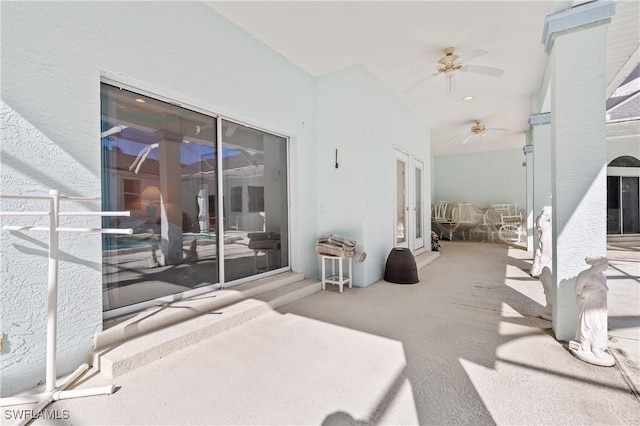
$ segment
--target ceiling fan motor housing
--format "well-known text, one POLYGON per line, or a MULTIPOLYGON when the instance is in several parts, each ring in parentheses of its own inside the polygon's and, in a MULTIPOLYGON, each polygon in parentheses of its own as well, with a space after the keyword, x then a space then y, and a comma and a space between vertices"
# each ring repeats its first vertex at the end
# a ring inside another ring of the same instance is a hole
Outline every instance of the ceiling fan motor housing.
POLYGON ((459 70, 464 71, 465 69, 462 65, 456 62, 459 56, 454 54, 454 47, 444 48, 445 56, 439 59, 438 63, 442 65, 438 68, 438 72, 446 74, 447 77, 451 77, 453 72, 459 70))
POLYGON ((486 126, 484 124, 480 124, 480 120, 474 120, 476 124, 475 125, 471 127, 471 132, 475 133, 477 134, 482 133, 486 130, 486 126))

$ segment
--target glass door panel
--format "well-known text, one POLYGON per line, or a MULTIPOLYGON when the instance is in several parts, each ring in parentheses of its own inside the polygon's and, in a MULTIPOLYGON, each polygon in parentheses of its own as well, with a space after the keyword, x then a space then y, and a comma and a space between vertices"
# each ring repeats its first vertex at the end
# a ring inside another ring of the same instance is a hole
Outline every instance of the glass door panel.
POLYGON ((130 210, 130 217, 104 218, 103 227, 132 228, 133 235, 103 235, 103 307, 106 312, 211 285, 218 282, 215 217, 216 182, 216 118, 117 87, 102 83, 101 91, 102 208, 107 211, 130 210))
POLYGON ((407 192, 408 182, 407 170, 408 156, 396 150, 395 180, 396 178, 395 193, 396 198, 395 217, 395 245, 401 247, 408 247, 408 239, 407 235, 408 229, 408 219, 407 215, 408 209, 408 196, 407 192))
POLYGON ((424 230, 423 207, 423 195, 422 197, 423 189, 423 164, 415 159, 414 166, 414 213, 415 215, 414 220, 415 224, 414 249, 419 249, 424 247, 424 230))
POLYGON ((131 217, 104 218, 103 227, 132 228, 133 235, 104 234, 103 239, 103 306, 106 319, 181 297, 186 297, 221 287, 225 283, 238 284, 257 274, 289 267, 288 170, 287 139, 207 115, 102 82, 101 101, 102 210, 129 210, 131 217), (222 168, 222 180, 217 177, 220 164, 222 168))
POLYGON ((612 235, 635 234, 640 234, 640 178, 636 177, 616 176, 607 176, 607 233, 612 235))
POLYGON ((621 183, 620 187, 621 193, 622 219, 622 234, 635 234, 640 233, 639 198, 639 177, 621 177, 621 183))
POLYGON ((231 122, 222 120, 222 153, 224 204, 224 269, 225 283, 288 266, 289 253, 288 248, 287 146, 287 139, 231 122))
POLYGON ((620 234, 621 232, 620 185, 620 176, 607 176, 607 234, 620 234))

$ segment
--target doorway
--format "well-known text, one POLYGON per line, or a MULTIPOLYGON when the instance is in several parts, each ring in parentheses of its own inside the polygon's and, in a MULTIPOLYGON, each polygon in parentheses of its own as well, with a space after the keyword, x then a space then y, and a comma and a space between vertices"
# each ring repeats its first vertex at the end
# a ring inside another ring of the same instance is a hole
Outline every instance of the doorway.
POLYGON ((607 235, 625 235, 640 234, 640 160, 633 156, 624 155, 616 158, 608 164, 607 173, 607 235))
POLYGON ((395 198, 396 202, 394 211, 395 237, 395 246, 408 248, 408 213, 409 209, 407 192, 408 186, 408 155, 396 150, 395 153, 395 198))
POLYGON ((217 116, 113 84, 101 83, 101 116, 102 208, 106 211, 127 210, 131 216, 115 220, 104 218, 103 227, 131 229, 131 235, 104 234, 103 239, 103 318, 108 319, 216 289, 230 287, 265 276, 289 270, 288 145, 287 138, 217 116))
POLYGON ((617 235, 640 234, 640 194, 639 190, 640 186, 640 178, 636 177, 622 176, 607 176, 607 234, 612 235, 617 235))
POLYGON ((394 193, 395 200, 394 217, 394 246, 409 248, 413 251, 423 249, 425 245, 424 195, 424 163, 401 151, 395 149, 395 158, 394 174, 395 178, 394 193))
POLYGON ((424 247, 425 244, 424 239, 424 233, 425 229, 424 220, 423 197, 423 188, 424 164, 418 160, 414 160, 413 168, 414 170, 413 180, 414 184, 414 203, 413 207, 414 215, 414 250, 418 250, 424 247))

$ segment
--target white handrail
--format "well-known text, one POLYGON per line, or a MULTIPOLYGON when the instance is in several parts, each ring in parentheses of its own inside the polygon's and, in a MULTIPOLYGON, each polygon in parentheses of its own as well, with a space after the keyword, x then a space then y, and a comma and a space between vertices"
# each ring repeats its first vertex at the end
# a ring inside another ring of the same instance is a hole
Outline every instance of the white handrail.
MULTIPOLYGON (((59 227, 59 216, 130 216, 130 212, 98 212, 94 211, 84 212, 59 212, 60 199, 78 201, 96 201, 100 198, 68 196, 61 196, 57 190, 49 190, 49 196, 15 195, 0 195, 0 200, 50 200, 50 210, 43 212, 0 212, 0 216, 49 216, 49 226, 33 226, 5 225, 1 229, 11 231, 49 231, 48 280, 47 325, 46 382, 45 392, 27 397, 23 396, 19 397, 0 398, 0 406, 16 405, 24 403, 26 399, 37 404, 32 410, 34 417, 50 403, 55 400, 94 395, 109 394, 113 393, 115 389, 114 385, 75 391, 63 390, 89 368, 88 364, 83 364, 79 367, 61 383, 56 386, 56 345, 57 323, 58 255, 58 237, 60 232, 115 234, 133 234, 133 229, 59 227)), ((24 425, 32 419, 25 415, 26 418, 17 422, 16 425, 24 425)))
POLYGON ((48 216, 49 212, 48 211, 44 211, 38 212, 40 211, 36 211, 34 212, 0 212, 0 216, 48 216))

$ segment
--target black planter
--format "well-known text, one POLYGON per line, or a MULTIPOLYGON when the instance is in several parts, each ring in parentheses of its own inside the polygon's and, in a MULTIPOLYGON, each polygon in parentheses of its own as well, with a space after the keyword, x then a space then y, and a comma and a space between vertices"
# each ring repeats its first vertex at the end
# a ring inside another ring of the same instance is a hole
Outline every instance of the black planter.
POLYGON ((417 267, 413 254, 408 248, 393 248, 390 253, 387 259, 385 271, 384 280, 392 283, 403 284, 414 284, 419 282, 417 267))

